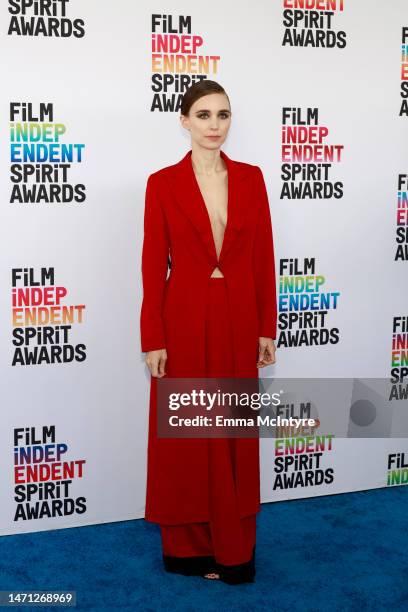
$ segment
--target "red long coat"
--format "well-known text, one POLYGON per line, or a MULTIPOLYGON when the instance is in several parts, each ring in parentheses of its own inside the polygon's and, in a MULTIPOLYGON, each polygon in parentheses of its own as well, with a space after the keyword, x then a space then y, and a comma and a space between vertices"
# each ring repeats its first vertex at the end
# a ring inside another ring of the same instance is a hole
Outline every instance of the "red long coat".
MULTIPOLYGON (((220 155, 226 163, 228 174, 228 213, 221 253, 218 261, 209 216, 192 165, 191 150, 177 163, 149 175, 146 190, 142 260, 143 298, 141 313, 141 346, 143 352, 167 348, 166 377, 205 378, 205 309, 208 280, 217 265, 225 277, 233 337, 234 377, 256 378, 259 336, 276 338, 277 304, 272 226, 267 193, 261 169, 257 166, 232 160, 221 150, 220 155), (169 256, 171 260, 171 271, 167 279, 169 256)), ((164 524, 178 524, 192 522, 205 522, 209 520, 208 478, 208 440, 203 438, 179 439, 157 438, 157 378, 151 377, 147 486, 145 518, 149 521, 164 524)), ((256 513, 260 508, 259 463, 259 439, 237 439, 236 466, 237 501, 241 517, 256 513)))

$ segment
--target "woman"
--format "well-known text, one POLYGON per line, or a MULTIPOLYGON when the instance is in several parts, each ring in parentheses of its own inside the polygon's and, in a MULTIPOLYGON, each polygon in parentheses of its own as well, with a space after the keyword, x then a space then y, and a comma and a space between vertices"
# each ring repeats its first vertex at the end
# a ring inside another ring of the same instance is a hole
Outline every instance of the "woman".
POLYGON ((231 121, 231 109, 228 96, 219 84, 210 80, 201 80, 186 91, 181 104, 181 125, 191 133, 191 150, 176 164, 163 168, 149 176, 146 191, 142 269, 144 294, 141 312, 141 344, 151 376, 147 486, 145 520, 160 524, 164 566, 167 571, 221 580, 230 584, 254 581, 255 561, 256 515, 260 508, 259 467, 259 438, 165 438, 157 436, 157 381, 165 375, 169 378, 258 378, 258 369, 275 363, 276 309, 275 273, 272 228, 266 187, 259 167, 230 159, 220 148, 227 136, 231 121))

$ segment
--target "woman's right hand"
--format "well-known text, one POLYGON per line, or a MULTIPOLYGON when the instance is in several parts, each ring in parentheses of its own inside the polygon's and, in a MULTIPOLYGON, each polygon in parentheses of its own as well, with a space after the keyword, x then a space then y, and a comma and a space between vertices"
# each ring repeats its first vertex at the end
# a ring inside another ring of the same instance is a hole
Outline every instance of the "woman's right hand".
POLYGON ((163 349, 155 350, 147 352, 145 359, 147 365, 149 369, 152 376, 160 378, 166 374, 165 370, 165 366, 167 358, 167 352, 165 348, 163 349))

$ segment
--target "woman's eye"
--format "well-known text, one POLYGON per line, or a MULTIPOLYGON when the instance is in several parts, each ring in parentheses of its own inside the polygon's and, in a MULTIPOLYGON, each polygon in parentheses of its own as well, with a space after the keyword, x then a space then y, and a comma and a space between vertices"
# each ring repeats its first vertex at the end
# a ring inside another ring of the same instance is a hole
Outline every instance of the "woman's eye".
MULTIPOLYGON (((197 116, 201 119, 205 119, 208 118, 208 113, 203 113, 197 116)), ((229 116, 229 114, 227 113, 221 113, 220 115, 223 119, 227 119, 229 116)))

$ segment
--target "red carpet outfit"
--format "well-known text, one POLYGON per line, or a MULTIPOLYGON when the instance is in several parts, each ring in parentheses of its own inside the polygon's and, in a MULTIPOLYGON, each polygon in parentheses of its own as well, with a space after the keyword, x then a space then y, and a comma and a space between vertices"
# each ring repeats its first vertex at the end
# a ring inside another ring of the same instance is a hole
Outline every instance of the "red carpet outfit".
MULTIPOLYGON (((232 160, 221 150, 228 172, 228 215, 220 257, 217 257, 210 219, 193 170, 190 151, 177 163, 149 175, 146 192, 142 265, 144 293, 141 314, 141 343, 143 352, 167 348, 166 378, 257 378, 259 336, 275 338, 277 311, 272 227, 266 188, 260 167, 232 160), (215 266, 222 271, 224 278, 210 278, 215 266), (172 271, 167 279, 169 260, 172 271)), ((255 570, 256 513, 260 511, 259 438, 161 438, 157 436, 157 378, 151 376, 148 451, 148 465, 145 520, 160 524, 165 570, 173 572, 202 575, 215 570, 222 580, 231 584, 254 580, 255 570)))

